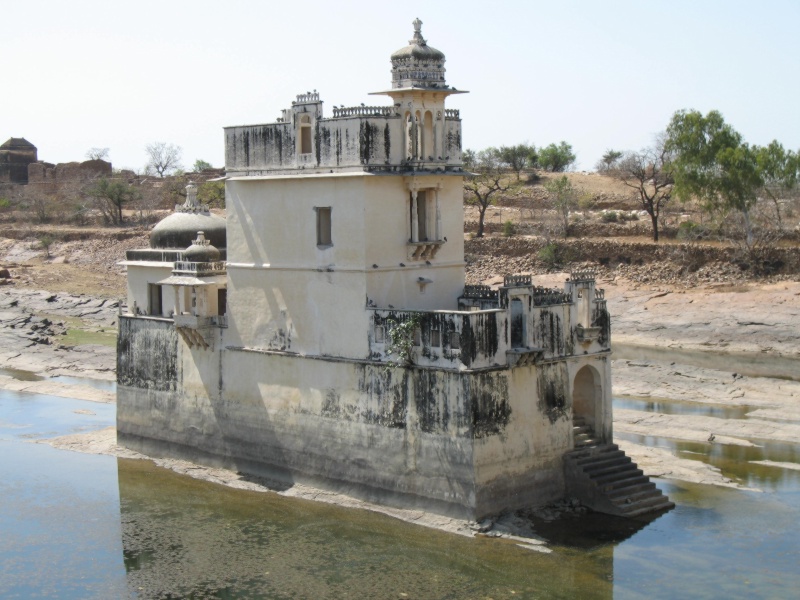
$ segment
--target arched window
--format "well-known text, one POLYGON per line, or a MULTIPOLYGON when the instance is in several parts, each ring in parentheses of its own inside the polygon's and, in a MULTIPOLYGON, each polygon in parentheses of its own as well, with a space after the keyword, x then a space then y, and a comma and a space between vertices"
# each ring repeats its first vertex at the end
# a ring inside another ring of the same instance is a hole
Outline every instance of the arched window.
POLYGON ((311 119, 309 115, 302 115, 300 119, 299 144, 299 154, 308 154, 312 152, 312 138, 311 119))
POLYGON ((435 159, 433 120, 433 114, 428 110, 425 114, 423 124, 423 140, 424 144, 421 158, 424 160, 431 159, 435 159))

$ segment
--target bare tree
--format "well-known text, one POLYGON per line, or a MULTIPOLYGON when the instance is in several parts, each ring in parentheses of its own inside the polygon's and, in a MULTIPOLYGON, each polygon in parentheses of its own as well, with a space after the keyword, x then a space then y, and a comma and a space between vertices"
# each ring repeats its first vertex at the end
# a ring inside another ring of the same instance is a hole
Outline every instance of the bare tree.
POLYGON ((489 148, 476 153, 472 167, 475 172, 471 177, 466 178, 464 182, 465 200, 466 204, 476 205, 479 211, 479 221, 477 237, 484 237, 484 227, 485 213, 488 208, 495 200, 495 194, 505 192, 513 186, 508 182, 500 163, 501 159, 498 150, 494 148, 489 148))
POLYGON ((88 160, 107 160, 109 156, 109 148, 105 148, 93 147, 88 150, 85 155, 88 160))
POLYGON ((625 152, 610 173, 625 185, 635 190, 642 208, 651 218, 653 234, 653 241, 658 242, 659 238, 659 218, 664 207, 671 201, 674 179, 671 153, 665 147, 665 135, 658 136, 654 145, 637 152, 625 152))
POLYGON ((578 208, 578 202, 581 192, 573 186, 571 182, 566 175, 551 180, 544 185, 545 188, 550 194, 553 207, 560 216, 563 230, 563 237, 566 239, 569 233, 569 216, 571 212, 578 208))
POLYGON ((146 151, 148 158, 147 169, 153 171, 160 177, 164 177, 179 169, 182 169, 181 161, 182 149, 178 146, 164 142, 155 142, 146 146, 146 151))

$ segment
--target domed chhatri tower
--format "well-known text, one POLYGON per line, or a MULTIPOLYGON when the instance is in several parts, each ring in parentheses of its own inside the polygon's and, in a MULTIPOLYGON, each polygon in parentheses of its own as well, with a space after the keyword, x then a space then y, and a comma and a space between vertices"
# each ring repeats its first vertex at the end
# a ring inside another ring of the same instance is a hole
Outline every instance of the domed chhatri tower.
POLYGON ((458 91, 445 82, 445 54, 427 45, 417 19, 409 44, 391 55, 391 88, 376 93, 391 98, 390 105, 335 107, 327 117, 317 91, 300 94, 274 123, 226 127, 226 221, 221 221, 196 203, 193 186, 187 187, 187 202, 153 229, 150 248, 128 252, 128 312, 120 317, 118 373, 118 441, 147 454, 177 456, 276 479, 336 489, 377 502, 412 507, 476 519, 508 509, 545 504, 570 492, 606 513, 629 514, 662 506, 637 475, 623 481, 610 499, 584 467, 619 459, 621 452, 611 446, 610 330, 605 301, 590 272, 574 273, 563 291, 534 286, 529 275, 508 275, 500 289, 465 285, 461 116, 444 105, 458 91), (627 489, 641 494, 631 501, 627 489))
MULTIPOLYGON (((175 206, 174 212, 155 225, 150 236, 150 248, 126 251, 126 260, 121 263, 127 267, 128 293, 128 307, 132 314, 157 318, 189 319, 189 323, 202 324, 206 334, 213 317, 224 315, 226 302, 225 254, 226 240, 226 220, 211 213, 208 206, 200 204, 197 199, 197 186, 191 181, 186 187, 186 202, 175 206)), ((178 323, 178 332, 183 334, 187 325, 178 323)))

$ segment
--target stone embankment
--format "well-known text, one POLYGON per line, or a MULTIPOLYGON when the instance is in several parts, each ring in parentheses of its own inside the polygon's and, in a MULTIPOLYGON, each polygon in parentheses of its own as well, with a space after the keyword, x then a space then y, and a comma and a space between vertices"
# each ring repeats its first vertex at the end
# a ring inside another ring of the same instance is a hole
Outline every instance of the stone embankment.
MULTIPOLYGON (((663 285, 691 287, 712 283, 742 283, 754 279, 753 269, 744 262, 736 260, 737 252, 735 248, 709 244, 663 242, 656 245, 649 242, 614 239, 569 239, 552 241, 559 246, 560 260, 578 262, 583 266, 595 268, 602 278, 623 279, 634 284, 663 285)), ((499 274, 516 273, 545 273, 553 270, 554 264, 540 258, 539 253, 548 243, 546 238, 527 236, 477 238, 465 241, 465 254, 468 282, 475 283, 499 274)), ((776 248, 774 257, 777 273, 770 277, 770 281, 796 280, 800 271, 800 247, 776 248)))

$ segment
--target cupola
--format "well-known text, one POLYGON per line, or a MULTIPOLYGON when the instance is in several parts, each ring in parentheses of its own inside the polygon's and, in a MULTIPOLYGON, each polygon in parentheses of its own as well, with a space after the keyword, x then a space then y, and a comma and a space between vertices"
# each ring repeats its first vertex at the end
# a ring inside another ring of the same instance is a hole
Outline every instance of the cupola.
POLYGON ((220 260, 220 251, 206 239, 203 231, 197 231, 197 237, 188 248, 184 251, 183 256, 184 260, 190 262, 212 262, 220 260))
POLYGON ((208 205, 199 204, 197 197, 197 187, 192 181, 186 187, 187 196, 184 205, 176 205, 174 212, 159 222, 153 229, 150 236, 150 247, 157 249, 178 249, 183 250, 193 245, 197 232, 204 232, 204 238, 215 248, 226 248, 226 222, 224 218, 211 214, 208 205))
POLYGON ((440 51, 428 45, 421 33, 422 22, 418 18, 413 21, 414 34, 408 45, 398 50, 391 55, 392 69, 392 89, 418 88, 433 89, 447 89, 444 74, 445 55, 440 51))

